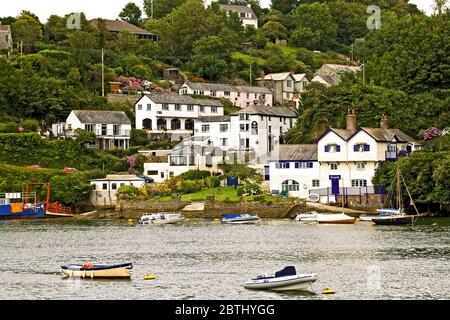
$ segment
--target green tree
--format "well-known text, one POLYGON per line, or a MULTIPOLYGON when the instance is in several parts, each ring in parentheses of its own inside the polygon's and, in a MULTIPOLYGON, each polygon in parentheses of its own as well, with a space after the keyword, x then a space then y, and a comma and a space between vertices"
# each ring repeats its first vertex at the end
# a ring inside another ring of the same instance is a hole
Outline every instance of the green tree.
POLYGON ((194 43, 194 54, 191 61, 190 68, 196 74, 214 81, 227 74, 228 70, 228 64, 231 59, 230 55, 227 51, 227 47, 218 36, 210 36, 208 37, 204 37, 194 43))
POLYGON ((297 0, 271 0, 271 9, 279 11, 285 14, 289 13, 292 10, 296 7, 299 1, 297 0))
POLYGON ((43 35, 45 40, 49 42, 58 42, 67 39, 68 32, 67 25, 67 19, 56 15, 51 15, 48 20, 44 27, 43 35))
POLYGON ((134 25, 138 25, 141 23, 142 19, 142 12, 138 6, 134 3, 132 2, 128 2, 122 10, 119 15, 120 18, 125 21, 134 25))
POLYGON ((39 20, 35 18, 35 16, 27 12, 23 11, 18 18, 11 26, 13 38, 16 43, 21 43, 22 41, 25 46, 30 46, 34 44, 34 43, 42 38, 42 26, 39 20))
POLYGON ((176 8, 183 4, 187 0, 144 0, 144 10, 148 17, 152 17, 155 19, 159 19, 164 17, 169 14, 176 8))
POLYGON ((223 27, 224 21, 224 16, 216 14, 212 8, 205 9, 201 0, 186 0, 182 5, 173 10, 170 14, 156 22, 156 25, 153 25, 154 30, 160 35, 160 45, 163 53, 169 56, 176 56, 185 59, 189 58, 192 52, 194 43, 201 38, 211 35, 217 35, 223 27))
POLYGON ((292 18, 293 22, 296 27, 291 36, 291 43, 298 47, 304 47, 311 50, 327 50, 335 47, 337 35, 337 26, 333 19, 329 8, 326 4, 316 3, 310 4, 300 4, 294 11, 293 9, 292 18))

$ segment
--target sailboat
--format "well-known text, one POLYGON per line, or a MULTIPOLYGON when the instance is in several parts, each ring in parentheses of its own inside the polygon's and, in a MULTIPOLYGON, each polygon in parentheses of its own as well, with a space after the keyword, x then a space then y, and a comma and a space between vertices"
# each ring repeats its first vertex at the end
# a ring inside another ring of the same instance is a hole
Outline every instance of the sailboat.
POLYGON ((409 191, 402 174, 401 174, 399 166, 397 164, 396 179, 397 184, 396 191, 397 209, 393 208, 384 208, 377 211, 381 214, 372 218, 372 220, 375 224, 384 225, 404 225, 409 224, 413 225, 420 215, 409 191), (401 186, 401 182, 403 182, 405 186, 410 199, 410 203, 414 208, 417 214, 413 215, 407 215, 404 210, 401 186))

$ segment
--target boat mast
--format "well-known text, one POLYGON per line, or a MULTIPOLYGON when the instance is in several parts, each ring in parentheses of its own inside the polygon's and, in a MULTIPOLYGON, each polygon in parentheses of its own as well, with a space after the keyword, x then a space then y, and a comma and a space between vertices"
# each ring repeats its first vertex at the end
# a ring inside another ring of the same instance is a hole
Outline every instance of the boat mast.
POLYGON ((397 166, 397 198, 398 208, 401 213, 402 209, 402 205, 401 192, 401 188, 400 171, 398 164, 397 166))

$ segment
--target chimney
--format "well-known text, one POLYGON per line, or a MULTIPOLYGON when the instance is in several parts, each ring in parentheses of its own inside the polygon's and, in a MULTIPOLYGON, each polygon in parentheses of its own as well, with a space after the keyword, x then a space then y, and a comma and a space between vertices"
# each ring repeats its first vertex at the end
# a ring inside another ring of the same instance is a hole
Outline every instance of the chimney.
POLYGON ((386 114, 383 114, 380 122, 380 128, 387 129, 389 129, 389 123, 388 118, 386 114))
POLYGON ((346 116, 346 129, 351 131, 354 132, 357 130, 356 117, 355 111, 353 108, 350 114, 350 110, 346 116))

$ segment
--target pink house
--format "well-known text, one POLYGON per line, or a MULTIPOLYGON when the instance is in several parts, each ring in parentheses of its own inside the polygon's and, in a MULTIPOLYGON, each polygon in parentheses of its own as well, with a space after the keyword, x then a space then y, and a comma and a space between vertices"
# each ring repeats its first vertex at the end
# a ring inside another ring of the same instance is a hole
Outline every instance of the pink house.
POLYGON ((271 90, 265 87, 255 86, 235 86, 227 84, 191 82, 185 82, 179 91, 180 95, 192 94, 203 95, 218 98, 223 98, 229 100, 237 107, 244 108, 254 105, 256 100, 257 102, 264 101, 264 105, 273 106, 273 94, 271 90))

